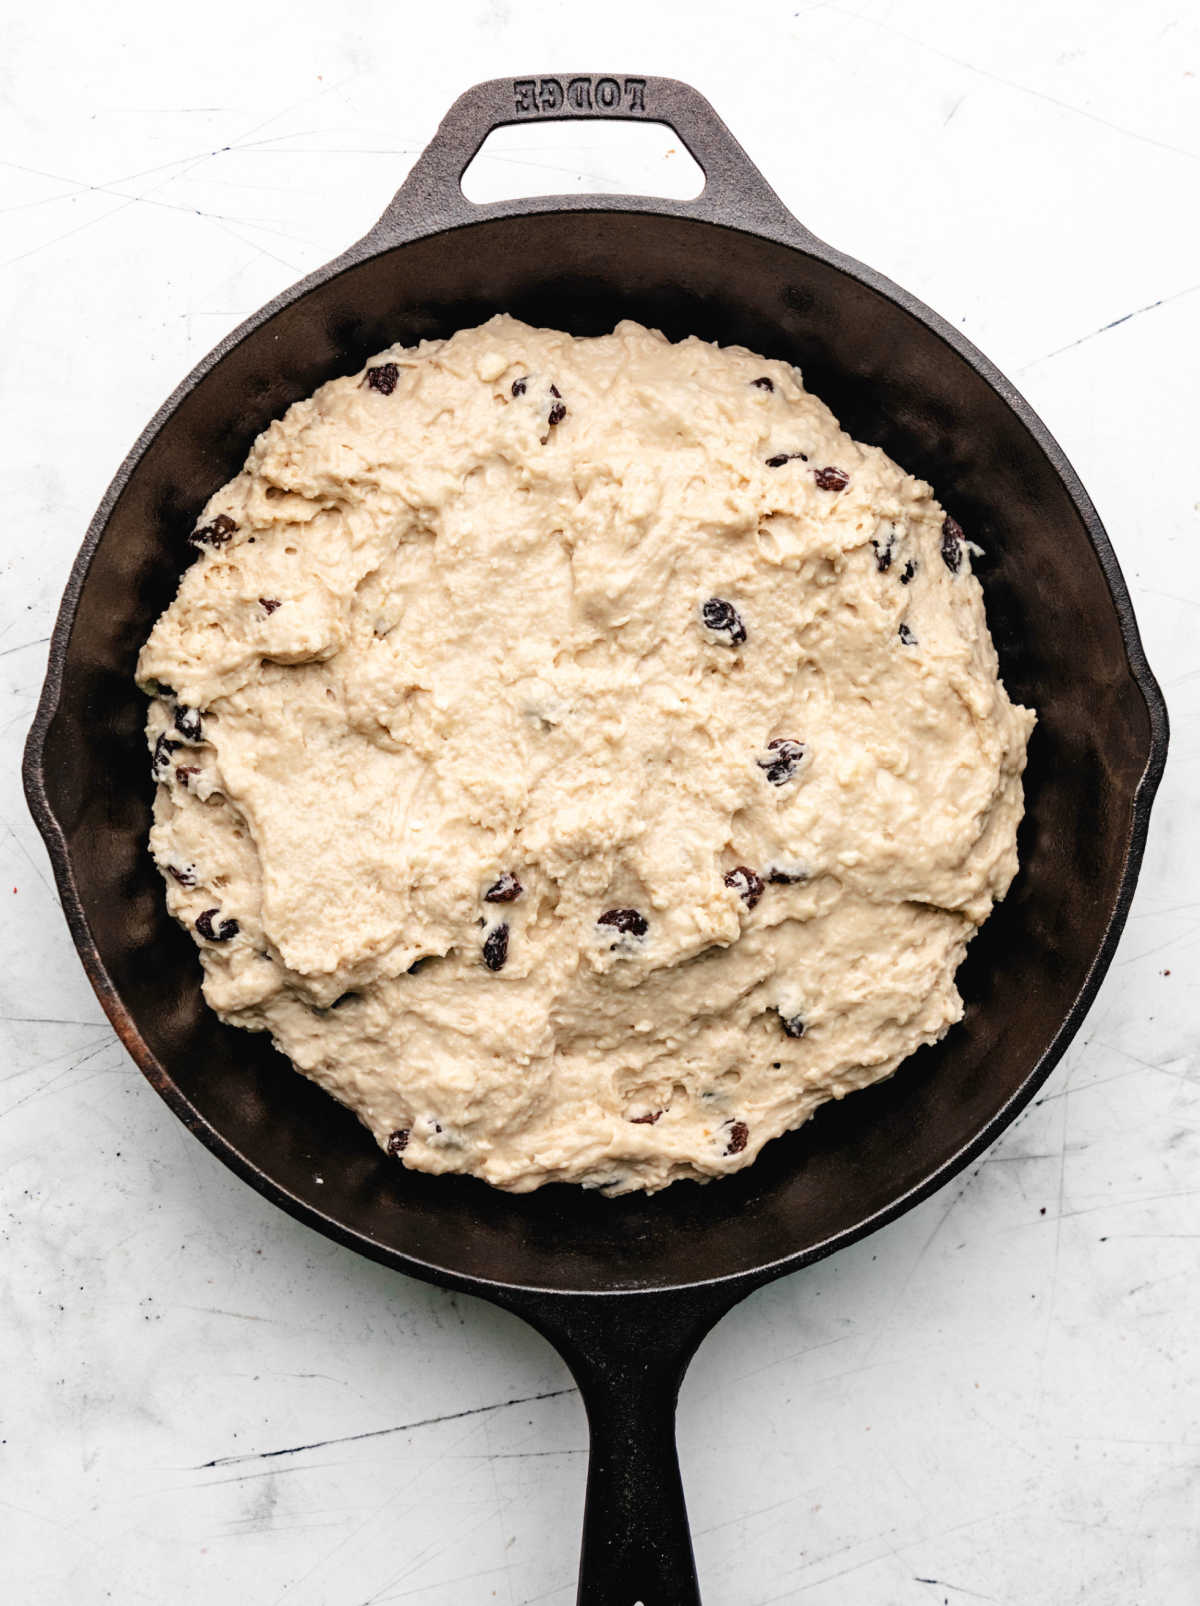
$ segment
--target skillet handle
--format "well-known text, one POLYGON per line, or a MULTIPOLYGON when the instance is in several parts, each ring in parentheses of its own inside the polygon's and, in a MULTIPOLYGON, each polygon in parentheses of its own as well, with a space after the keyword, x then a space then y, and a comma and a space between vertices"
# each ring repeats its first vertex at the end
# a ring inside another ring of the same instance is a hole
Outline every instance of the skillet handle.
POLYGON ((653 198, 652 210, 781 234, 799 245, 814 240, 788 210, 706 99, 689 85, 675 79, 614 74, 561 74, 483 81, 457 98, 389 206, 366 238, 378 247, 397 244, 440 230, 491 216, 542 211, 635 209, 630 196, 570 195, 476 205, 465 198, 460 185, 463 173, 493 129, 517 123, 587 119, 660 122, 667 125, 684 144, 706 176, 701 195, 687 202, 653 198))
POLYGON ((505 1302, 547 1337, 567 1363, 580 1388, 589 1422, 590 1448, 577 1606, 701 1606, 676 1445, 674 1414, 683 1375, 702 1338, 749 1289, 744 1285, 665 1293, 582 1296, 535 1296, 526 1304, 505 1302))

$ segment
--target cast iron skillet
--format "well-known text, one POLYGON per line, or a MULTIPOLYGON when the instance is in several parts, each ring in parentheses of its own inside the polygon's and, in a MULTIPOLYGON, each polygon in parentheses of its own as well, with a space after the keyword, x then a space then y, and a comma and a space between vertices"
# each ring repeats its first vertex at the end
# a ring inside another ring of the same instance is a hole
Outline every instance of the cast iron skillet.
POLYGON ((871 1232, 929 1194, 981 1152, 1032 1097, 1082 1022, 1126 918, 1168 740, 1165 705, 1144 658, 1127 590, 1098 517, 1061 450, 1012 387, 964 337, 901 289, 821 243, 791 216, 705 101, 674 80, 569 75, 482 83, 461 96, 377 225, 345 254, 273 300, 207 357, 156 414, 119 471, 94 518, 66 589, 25 763, 26 795, 49 850, 72 934, 106 1013, 147 1077, 189 1129, 261 1193, 330 1237, 410 1274, 485 1297, 522 1316, 557 1346, 581 1387, 592 1433, 579 1598, 587 1606, 681 1606, 699 1600, 674 1443, 674 1404, 686 1364, 711 1325, 748 1293, 871 1232), (920 1051, 893 1080, 824 1110, 733 1179, 613 1201, 561 1185, 511 1197, 470 1179, 413 1175, 385 1158, 353 1117, 292 1071, 264 1040, 225 1027, 202 1005, 193 941, 170 920, 146 843, 152 793, 134 656, 189 558, 186 538, 205 499, 239 468, 255 435, 291 403, 393 341, 446 335, 501 310, 583 335, 608 331, 622 316, 795 362, 848 429, 928 480, 987 556, 978 565, 1009 691, 1040 713, 1030 750, 1019 879, 972 946, 960 976, 967 1017, 940 1045, 920 1051), (669 124, 706 172, 706 188, 696 201, 575 196, 471 206, 458 179, 491 128, 529 118, 644 117, 669 124))

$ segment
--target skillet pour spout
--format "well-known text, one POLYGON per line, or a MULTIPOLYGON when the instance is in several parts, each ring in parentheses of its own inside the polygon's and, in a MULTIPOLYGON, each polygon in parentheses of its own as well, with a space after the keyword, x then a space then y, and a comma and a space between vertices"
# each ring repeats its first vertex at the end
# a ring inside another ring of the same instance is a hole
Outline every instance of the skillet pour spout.
POLYGON ((710 1326, 751 1290, 857 1240, 926 1197, 977 1156, 1032 1098, 1076 1032, 1107 968, 1129 908, 1167 745, 1166 707, 1143 654, 1129 595, 1101 522, 1061 449, 1011 384, 956 329, 880 275, 822 244, 790 214, 702 96, 676 81, 622 74, 558 74, 480 83, 457 101, 378 223, 354 246, 258 311, 208 355, 151 420, 107 489, 67 583, 24 764, 25 787, 83 964, 114 1027, 146 1076, 192 1133, 264 1196, 334 1240, 409 1274, 493 1300, 528 1320, 561 1350, 584 1395, 592 1441, 579 1600, 589 1606, 690 1606, 699 1599, 674 1444, 674 1402, 688 1361, 710 1326), (587 336, 631 317, 677 339, 691 334, 795 363, 848 430, 931 483, 986 556, 977 565, 1007 689, 1040 714, 1029 751, 1018 879, 975 940, 957 978, 967 1013, 942 1042, 919 1052, 893 1078, 829 1107, 730 1179, 612 1200, 560 1186, 509 1196, 468 1178, 410 1174, 382 1155, 356 1119, 291 1070, 269 1043, 226 1027, 202 1004, 194 945, 170 918, 146 844, 153 798, 134 660, 188 558, 187 536, 209 495, 238 471, 255 436, 290 405, 393 342, 445 337, 499 312, 587 336), (459 180, 488 133, 502 124, 586 117, 666 122, 705 171, 705 189, 691 202, 605 194, 471 205, 459 180))

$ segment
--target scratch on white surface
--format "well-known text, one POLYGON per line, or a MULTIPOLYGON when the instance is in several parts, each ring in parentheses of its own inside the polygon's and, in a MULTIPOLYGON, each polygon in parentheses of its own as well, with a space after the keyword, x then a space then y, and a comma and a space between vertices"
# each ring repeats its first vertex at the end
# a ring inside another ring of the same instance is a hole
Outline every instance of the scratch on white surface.
POLYGON ((834 3, 830 10, 901 38, 931 54, 997 84, 1051 105, 1067 113, 1087 120, 1128 138, 1194 161, 1200 161, 1200 152, 1176 145, 1118 123, 1032 86, 991 71, 975 63, 942 50, 920 37, 879 19, 834 3))
POLYGON ((693 1536, 697 1538, 721 1531, 727 1527, 744 1525, 754 1518, 795 1505, 803 1498, 803 1491, 796 1494, 747 1511, 739 1510, 738 1515, 701 1527, 694 1528, 693 1536))
MULTIPOLYGON (((200 166, 224 154, 245 148, 251 136, 300 107, 333 91, 341 84, 325 86, 300 98, 252 126, 244 136, 163 166, 175 169, 150 189, 128 196, 118 205, 24 252, 0 261, 0 269, 12 266, 110 219, 134 204, 160 205, 220 221, 221 217, 186 204, 162 202, 154 198, 154 192, 168 184, 177 182, 200 166)), ((73 180, 52 174, 42 174, 58 182, 77 183, 77 193, 94 192, 118 195, 123 193, 105 185, 73 180)), ((247 220, 237 220, 249 227, 264 227, 247 220)), ((8 162, 3 164, 20 169, 20 164, 8 162)), ((37 172, 26 167, 24 171, 37 172)), ((162 169, 150 169, 151 173, 162 169)))
POLYGON ((1056 1316, 1062 1246, 1063 1215, 1065 1199, 1066 1167, 1070 1113, 1070 1097, 1065 1097, 1058 1112, 1060 1125, 1057 1200, 1053 1223, 1054 1239, 1049 1296, 1046 1300, 1038 1357, 1038 1397, 1040 1410, 1045 1396, 1047 1355, 1056 1316))
POLYGON ((50 639, 49 634, 0 651, 0 658, 4 658, 16 653, 28 650, 29 648, 46 644, 50 639))
POLYGON ((959 1204, 973 1185, 986 1160, 986 1155, 968 1168, 946 1207, 922 1244, 878 1326, 861 1367, 853 1370, 865 1370, 871 1363, 888 1333, 898 1311, 925 1258, 959 1204))
POLYGON ((1089 333, 1072 340, 1023 364, 1014 372, 1022 373, 1065 352, 1072 350, 1146 313, 1186 298, 1200 291, 1200 284, 1195 284, 1171 295, 1160 298, 1114 319, 1089 333))
POLYGON ((91 1027, 105 1028, 105 1022, 100 1019, 79 1019, 63 1017, 43 1017, 12 1015, 6 1013, 0 1016, 0 1021, 15 1024, 91 1027))
POLYGON ((390 1585, 381 1586, 387 1593, 381 1592, 369 1595, 360 1606, 383 1606, 387 1602, 411 1598, 416 1595, 424 1594, 434 1588, 447 1589, 500 1573, 509 1577, 511 1592, 511 1574, 513 1562, 504 1565, 487 1567, 463 1574, 456 1574, 451 1578, 398 1591, 390 1591, 390 1585))
MULTIPOLYGON (((48 1080, 38 1084, 28 1093, 0 1111, 0 1119, 6 1119, 23 1107, 33 1101, 55 1091, 66 1078, 106 1050, 118 1043, 113 1034, 107 1033, 99 1044, 74 1058, 68 1066, 48 1080)), ((125 1068, 122 1064, 118 1069, 123 1074, 125 1068)))
POLYGON ((276 262, 285 267, 292 272, 301 272, 301 265, 293 263, 258 243, 246 240, 229 224, 228 220, 220 220, 213 218, 219 228, 225 233, 247 247, 257 255, 276 262))
POLYGON ((24 843, 10 824, 4 819, 3 824, 6 833, 48 893, 57 907, 58 903, 57 890, 51 883, 39 864, 32 856, 24 843))
POLYGON ((993 1602, 997 1598, 950 1582, 930 1577, 915 1576, 913 1581, 922 1584, 934 1586, 975 1598, 993 1602))
POLYGON ((304 1453, 336 1444, 357 1442, 386 1436, 502 1410, 515 1406, 553 1399, 577 1392, 574 1388, 563 1388, 418 1420, 378 1429, 261 1452, 253 1452, 215 1458, 200 1464, 195 1470, 203 1470, 271 1459, 278 1457, 304 1453))

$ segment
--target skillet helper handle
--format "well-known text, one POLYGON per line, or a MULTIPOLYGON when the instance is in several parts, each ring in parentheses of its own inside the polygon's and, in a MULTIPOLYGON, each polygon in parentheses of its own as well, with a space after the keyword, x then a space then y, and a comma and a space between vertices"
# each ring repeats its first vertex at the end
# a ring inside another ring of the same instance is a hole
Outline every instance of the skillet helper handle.
POLYGON ((701 1606, 676 1447, 675 1412, 681 1381, 696 1348, 719 1319, 751 1289, 744 1283, 642 1294, 538 1296, 504 1303, 531 1323, 558 1349, 579 1384, 589 1423, 590 1447, 577 1606, 701 1606))
POLYGON ((675 79, 625 74, 564 74, 486 80, 465 91, 454 103, 367 239, 396 244, 448 227, 515 211, 614 209, 631 211, 630 197, 572 195, 478 205, 467 200, 460 187, 463 174, 491 131, 512 124, 583 119, 657 122, 669 126, 705 173, 705 188, 690 201, 654 200, 654 210, 786 234, 798 244, 811 238, 785 206, 707 100, 691 86, 675 79))

